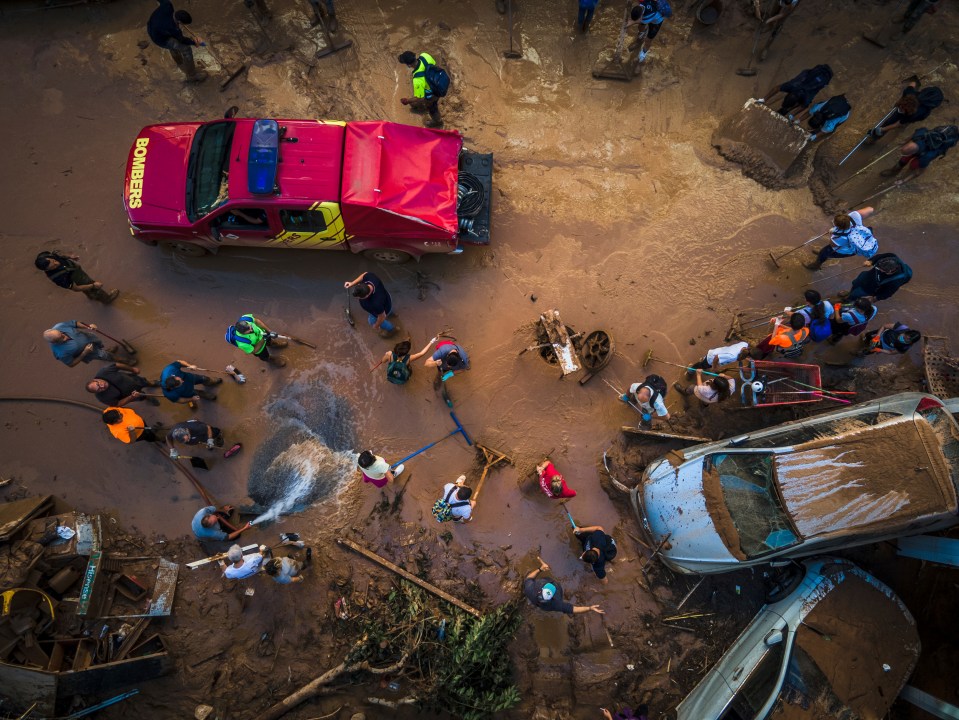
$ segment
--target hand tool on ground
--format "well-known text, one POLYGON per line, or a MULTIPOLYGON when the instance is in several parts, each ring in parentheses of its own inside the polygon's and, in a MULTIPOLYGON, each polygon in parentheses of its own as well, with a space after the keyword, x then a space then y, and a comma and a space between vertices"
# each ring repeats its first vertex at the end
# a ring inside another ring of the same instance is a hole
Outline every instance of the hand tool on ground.
POLYGON ((758 73, 754 67, 753 69, 753 63, 758 45, 765 23, 765 18, 761 16, 759 20, 759 24, 755 33, 753 47, 746 67, 737 69, 736 74, 749 77, 754 76, 758 73))
POLYGON ((351 327, 355 327, 355 321, 352 314, 351 305, 351 295, 349 289, 346 289, 347 301, 347 305, 344 309, 345 314, 347 321, 351 327))
POLYGON ((575 522, 573 518, 566 505, 564 503, 562 506, 565 512, 574 531, 578 529, 578 527, 575 522))
MULTIPOLYGON (((890 185, 870 195, 856 203, 852 206, 857 207, 870 200, 898 187, 910 181, 917 176, 913 174, 910 178, 897 180, 890 185)), ((879 213, 878 209, 875 213, 879 213)))
POLYGON ((385 358, 384 358, 370 368, 370 374, 374 371, 379 367, 385 362, 386 362, 385 358))
POLYGON ((897 108, 894 107, 868 132, 859 142, 837 165, 841 166, 870 138, 872 131, 879 129, 884 122, 888 119, 896 112, 897 108))
POLYGON ((94 332, 116 343, 124 349, 129 355, 137 355, 137 350, 126 340, 121 338, 121 340, 110 335, 99 328, 95 328, 94 332))
POLYGON ((773 263, 777 268, 781 268, 778 261, 790 254, 812 243, 830 233, 833 228, 831 228, 814 237, 778 256, 773 256, 770 251, 769 256, 773 263))
POLYGON ((298 344, 306 346, 312 349, 316 349, 318 347, 314 344, 309 342, 295 336, 277 333, 271 333, 276 337, 292 341, 298 344))
POLYGON ((213 496, 209 493, 192 473, 179 463, 169 457, 168 453, 163 450, 158 444, 150 443, 162 456, 168 460, 183 474, 189 479, 206 503, 220 508, 220 505, 213 496))
POLYGON ((850 176, 830 189, 833 192, 847 183, 860 174, 885 158, 889 155, 898 150, 900 146, 895 146, 883 154, 866 165, 855 173, 850 176))
POLYGON ((671 536, 671 532, 666 534, 662 541, 659 543, 653 552, 644 564, 642 570, 642 574, 646 576, 649 568, 655 558, 659 555, 671 536))
POLYGON ((242 448, 242 443, 236 443, 230 448, 224 452, 223 457, 225 458, 229 458, 238 453, 242 448))
POLYGON ((624 62, 623 53, 625 41, 629 26, 630 14, 633 5, 632 0, 627 0, 623 23, 610 61, 606 63, 601 67, 592 69, 592 76, 599 79, 612 79, 630 81, 634 74, 635 65, 629 61, 628 56, 624 62))
POLYGON ((320 58, 324 57, 342 50, 350 48, 353 44, 353 40, 346 40, 340 44, 336 44, 329 30, 325 17, 319 17, 319 22, 326 41, 326 47, 316 52, 315 57, 320 58))
POLYGON ((468 445, 473 446, 473 442, 467 432, 454 413, 451 411, 449 414, 456 425, 456 428, 446 435, 416 451, 389 466, 392 470, 399 465, 426 451, 444 440, 457 434, 462 434, 468 445))
POLYGON ((821 278, 805 283, 804 287, 810 285, 825 281, 848 274, 854 272, 860 272, 863 270, 863 266, 857 266, 849 269, 845 271, 821 278))
POLYGON ((473 502, 478 502, 479 497, 490 469, 491 469, 501 462, 505 462, 512 465, 513 461, 511 457, 500 451, 476 443, 475 447, 481 452, 484 460, 484 466, 476 488, 472 495, 473 502))
POLYGON ((206 461, 202 458, 194 456, 178 455, 176 460, 189 460, 192 467, 206 470, 210 469, 206 461))
POLYGON ((186 31, 191 38, 198 42, 199 46, 211 56, 213 60, 219 64, 222 70, 228 72, 228 77, 220 83, 219 88, 221 92, 241 74, 246 68, 246 64, 242 63, 232 72, 227 69, 227 66, 209 44, 200 40, 190 29, 185 26, 181 25, 181 28, 186 31), (199 44, 202 41, 203 45, 199 44))
POLYGON ((518 59, 523 57, 522 53, 518 50, 514 50, 513 41, 513 34, 514 29, 513 16, 512 0, 508 0, 507 12, 508 14, 509 38, 509 49, 503 51, 504 58, 511 59, 518 59))

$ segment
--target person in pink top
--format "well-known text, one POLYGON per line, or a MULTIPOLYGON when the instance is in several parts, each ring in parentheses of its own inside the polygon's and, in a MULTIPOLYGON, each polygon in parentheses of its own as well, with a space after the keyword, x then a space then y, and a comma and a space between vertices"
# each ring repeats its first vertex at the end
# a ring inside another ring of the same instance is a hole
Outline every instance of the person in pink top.
POLYGON ((547 459, 535 467, 539 475, 539 481, 542 491, 550 498, 571 498, 576 496, 576 492, 567 486, 565 479, 556 469, 552 462, 547 459))

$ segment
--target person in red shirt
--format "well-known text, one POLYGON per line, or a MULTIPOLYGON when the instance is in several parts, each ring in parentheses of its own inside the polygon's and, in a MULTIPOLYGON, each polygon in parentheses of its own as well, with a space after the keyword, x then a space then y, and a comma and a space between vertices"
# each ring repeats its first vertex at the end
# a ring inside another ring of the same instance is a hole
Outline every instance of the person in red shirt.
POLYGON ((535 467, 539 475, 539 481, 542 491, 550 498, 571 498, 576 496, 576 492, 567 486, 565 479, 556 469, 551 461, 544 459, 544 461, 535 467))

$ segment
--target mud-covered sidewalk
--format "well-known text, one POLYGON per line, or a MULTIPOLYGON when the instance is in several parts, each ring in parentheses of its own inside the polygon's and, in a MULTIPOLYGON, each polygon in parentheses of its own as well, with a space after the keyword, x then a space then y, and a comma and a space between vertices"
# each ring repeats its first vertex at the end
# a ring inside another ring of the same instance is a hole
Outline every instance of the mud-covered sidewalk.
MULTIPOLYGON (((181 2, 224 66, 249 68, 221 92, 226 70, 200 85, 185 85, 166 53, 149 43, 144 27, 153 2, 103 2, 48 9, 20 0, 4 6, 0 31, 2 119, 6 130, 3 321, 5 356, 0 396, 52 396, 92 402, 83 387, 96 365, 68 369, 52 358, 41 331, 65 319, 93 322, 138 346, 142 372, 152 377, 178 357, 215 369, 236 361, 249 382, 225 384, 194 413, 245 447, 229 461, 217 456, 202 481, 219 500, 241 502, 257 484, 258 459, 295 402, 306 409, 318 438, 333 424, 337 451, 371 449, 394 460, 444 435, 454 426, 424 367, 402 388, 369 371, 391 344, 370 331, 359 314, 355 330, 345 323, 343 282, 373 269, 391 290, 399 323, 416 348, 447 327, 470 352, 472 368, 449 383, 457 415, 475 441, 510 454, 515 464, 491 470, 470 525, 440 526, 429 512, 443 485, 463 473, 474 483, 482 469, 475 451, 456 436, 410 462, 400 484, 381 494, 355 476, 331 478, 310 508, 243 535, 247 542, 275 542, 277 532, 298 531, 316 550, 308 581, 285 588, 258 577, 252 599, 214 570, 181 571, 174 615, 162 628, 180 662, 176 675, 141 686, 136 711, 154 717, 190 717, 196 704, 209 703, 224 717, 249 718, 341 659, 348 640, 335 629, 334 600, 394 580, 332 542, 347 536, 481 608, 492 608, 518 595, 522 578, 542 555, 577 604, 600 604, 605 617, 545 618, 530 609, 513 648, 523 702, 512 716, 594 718, 599 706, 650 701, 654 717, 664 717, 711 666, 763 601, 759 572, 708 578, 681 609, 705 614, 678 630, 663 623, 695 583, 654 566, 648 573, 629 504, 610 484, 601 461, 607 448, 618 478, 632 485, 647 461, 675 446, 623 443, 619 427, 637 420, 602 380, 621 388, 655 370, 672 383, 682 371, 662 365, 641 366, 647 349, 670 362, 689 363, 722 342, 735 312, 754 318, 797 303, 810 276, 797 252, 775 269, 767 259, 825 230, 831 222, 820 206, 867 197, 878 185, 880 165, 823 199, 837 162, 896 101, 904 78, 931 70, 947 98, 933 124, 956 122, 959 74, 954 62, 959 18, 951 6, 920 23, 907 40, 883 51, 859 39, 860 30, 887 22, 895 4, 847 1, 796 10, 754 78, 739 77, 756 29, 748 2, 729 3, 715 26, 696 24, 692 5, 677 2, 640 75, 628 84, 594 79, 589 71, 616 40, 623 7, 603 2, 588 35, 573 30, 574 8, 538 0, 516 2, 515 37, 523 58, 506 60, 507 24, 491 2, 338 3, 340 32, 354 47, 314 61, 318 40, 305 2, 271 0, 274 17, 261 28, 241 2, 181 2), (120 200, 127 154, 139 128, 152 123, 214 119, 236 104, 242 116, 423 122, 398 102, 408 94, 408 71, 395 58, 404 49, 431 51, 451 72, 454 88, 442 107, 447 128, 461 130, 470 149, 495 153, 492 242, 488 247, 392 267, 336 252, 226 248, 215 257, 181 258, 131 239, 120 200), (821 61, 836 72, 831 92, 845 92, 855 110, 850 121, 812 156, 799 180, 764 186, 710 145, 717 126, 774 83, 821 61), (523 349, 535 341, 534 320, 554 306, 575 331, 607 330, 617 353, 602 375, 583 386, 523 349), (580 524, 603 525, 620 543, 608 585, 600 585, 577 556, 564 512, 540 492, 532 468, 548 453, 578 494, 567 506, 580 524), (255 366, 222 340, 226 327, 247 311, 315 343, 319 350, 291 346, 284 370, 255 366), (77 251, 90 274, 123 292, 109 308, 59 290, 32 267, 37 251, 53 248, 77 251), (190 664, 222 649, 223 657, 191 670, 190 664), (273 653, 256 651, 265 632, 275 644, 273 653)), ((149 553, 188 563, 205 554, 190 535, 190 520, 204 501, 156 451, 115 442, 95 414, 77 407, 3 402, 0 475, 14 479, 0 496, 54 493, 83 511, 108 513, 149 553)), ((874 225, 882 252, 897 252, 913 267, 914 280, 881 307, 877 322, 897 321, 958 343, 959 260, 951 248, 959 215, 955 151, 915 182, 879 198, 874 225)), ((958 599, 948 573, 896 558, 892 548, 859 549, 852 557, 898 591, 919 622, 925 651, 912 683, 952 703, 959 653, 949 605, 958 599)), ((921 356, 915 351, 830 370, 825 381, 868 398, 921 387, 921 356)), ((714 407, 700 432, 728 435, 795 416, 714 407)), ((365 688, 303 706, 288 717, 350 717, 369 693, 365 688)), ((137 408, 167 426, 195 415, 185 405, 137 408)), ((810 361, 846 363, 854 350, 850 341, 806 353, 810 361)), ((858 170, 893 146, 891 138, 854 156, 839 177, 858 170)), ((816 284, 826 296, 848 287, 847 277, 816 284)), ((896 706, 893 717, 918 717, 917 710, 896 706)), ((368 709, 367 717, 414 716, 368 709)), ((126 717, 122 706, 101 716, 126 717)))

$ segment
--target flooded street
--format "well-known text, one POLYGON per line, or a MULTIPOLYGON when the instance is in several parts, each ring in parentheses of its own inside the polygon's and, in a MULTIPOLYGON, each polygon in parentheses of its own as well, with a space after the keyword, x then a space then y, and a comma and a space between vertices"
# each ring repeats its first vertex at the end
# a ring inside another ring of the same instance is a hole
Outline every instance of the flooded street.
MULTIPOLYGON (((747 3, 730 3, 717 25, 705 27, 678 1, 640 75, 628 84, 594 79, 589 70, 618 34, 621 6, 602 3, 588 36, 573 31, 574 7, 538 0, 517 2, 516 36, 524 57, 505 60, 506 22, 491 2, 342 2, 338 22, 354 47, 308 63, 316 47, 306 2, 271 0, 274 16, 262 32, 241 2, 179 2, 228 69, 244 62, 250 69, 220 92, 224 71, 200 85, 185 84, 166 53, 148 42, 144 27, 153 2, 102 2, 52 9, 18 0, 0 10, 1 122, 6 130, 2 248, 6 276, 0 308, 5 349, 0 397, 64 398, 100 406, 84 388, 100 363, 67 368, 53 359, 41 332, 66 319, 90 322, 137 347, 141 372, 151 380, 177 358, 217 371, 232 363, 248 378, 242 386, 227 378, 200 406, 133 404, 145 420, 170 425, 194 417, 223 429, 225 445, 244 444, 235 457, 199 450, 212 469, 197 476, 220 503, 258 504, 266 526, 243 534, 246 543, 273 543, 278 532, 297 531, 321 556, 306 584, 286 587, 260 585, 248 608, 218 572, 183 572, 172 627, 188 637, 169 641, 183 656, 204 657, 225 642, 216 635, 229 626, 238 656, 263 632, 287 628, 273 665, 251 657, 262 683, 234 663, 229 681, 210 685, 211 665, 141 686, 143 717, 189 717, 198 702, 215 700, 235 718, 248 718, 343 658, 323 631, 340 574, 361 588, 372 567, 331 542, 346 533, 399 564, 422 547, 431 555, 430 581, 487 609, 511 599, 540 554, 577 605, 601 604, 605 620, 535 616, 521 628, 516 656, 524 702, 512 717, 592 718, 629 692, 654 698, 654 718, 664 717, 719 653, 683 660, 712 631, 732 639, 762 599, 733 589, 759 580, 751 571, 713 579, 686 609, 711 600, 716 626, 666 634, 658 619, 692 588, 693 582, 656 569, 645 579, 636 519, 605 477, 602 453, 612 447, 620 480, 638 479, 637 452, 619 430, 639 420, 603 380, 623 391, 652 372, 678 381, 681 369, 643 361, 646 353, 682 365, 721 345, 735 312, 752 319, 798 304, 807 283, 853 267, 835 262, 814 275, 801 266, 814 256, 802 249, 774 266, 769 259, 825 230, 832 223, 805 181, 766 187, 717 153, 710 141, 719 124, 772 84, 828 60, 837 74, 830 92, 845 92, 856 109, 851 120, 819 150, 824 164, 835 164, 898 97, 902 78, 938 67, 933 78, 950 100, 934 113, 935 124, 956 123, 959 71, 955 65, 959 20, 954 6, 921 23, 905 45, 883 51, 861 41, 847 22, 884 23, 894 4, 846 0, 828 8, 800 7, 753 78, 734 74, 747 58, 755 25, 747 3), (182 257, 132 238, 122 204, 124 171, 133 138, 149 123, 218 119, 233 104, 241 116, 423 122, 398 102, 408 94, 408 71, 395 58, 404 49, 437 51, 454 80, 442 107, 446 128, 462 131, 467 149, 494 153, 492 242, 455 255, 429 255, 420 262, 386 266, 347 252, 225 247, 213 257, 182 257), (391 385, 376 362, 407 334, 415 351, 444 328, 468 350, 472 368, 448 382, 454 412, 473 441, 508 454, 514 463, 490 470, 470 525, 438 525, 429 512, 445 485, 464 473, 474 487, 483 468, 476 449, 456 434, 408 462, 400 480, 382 493, 353 471, 356 454, 367 448, 393 462, 456 429, 422 359, 406 386, 391 385), (552 307, 575 332, 608 331, 617 349, 609 366, 584 386, 524 348, 536 343, 535 320, 552 307), (582 563, 563 508, 542 494, 533 468, 548 454, 578 495, 566 505, 579 525, 602 525, 620 545, 606 586, 582 563), (354 300, 355 329, 345 320, 343 283, 365 270, 377 273, 391 293, 400 331, 392 341, 379 338, 354 300), (224 331, 244 312, 316 345, 281 349, 288 367, 276 369, 225 343, 224 331), (41 249, 75 252, 90 275, 122 293, 109 307, 53 286, 32 263, 41 249), (604 655, 570 656, 606 633, 604 655), (611 685, 628 664, 638 668, 627 683, 611 685), (533 715, 538 704, 557 714, 533 715)), ((0 454, 8 494, 56 494, 80 510, 107 513, 156 552, 177 551, 183 563, 205 555, 190 535, 190 520, 205 502, 169 460, 145 445, 119 444, 92 410, 61 404, 1 401, 0 454)), ((880 252, 897 252, 914 269, 914 279, 881 307, 876 323, 898 321, 959 346, 958 149, 912 184, 874 200, 880 252)), ((959 667, 955 625, 906 594, 919 563, 881 578, 902 594, 930 643, 912 683, 954 704, 947 680, 959 667)), ((886 365, 888 387, 871 386, 867 396, 920 389, 921 353, 865 359, 860 366, 886 365)), ((844 186, 832 201, 848 206, 886 184, 878 174, 895 155, 844 186)), ((855 347, 851 338, 834 347, 822 343, 806 353, 804 362, 847 362, 855 347)), ((712 428, 762 426, 761 411, 729 410, 712 428)), ((885 139, 842 166, 844 178, 894 146, 885 139)), ((849 286, 853 273, 812 285, 830 297, 849 286)), ((326 699, 287 717, 316 718, 342 703, 326 699)), ((883 547, 874 562, 894 565, 894 553, 883 547)), ((666 401, 675 414, 683 402, 672 389, 666 401)), ((920 717, 898 705, 891 718, 920 717)))

